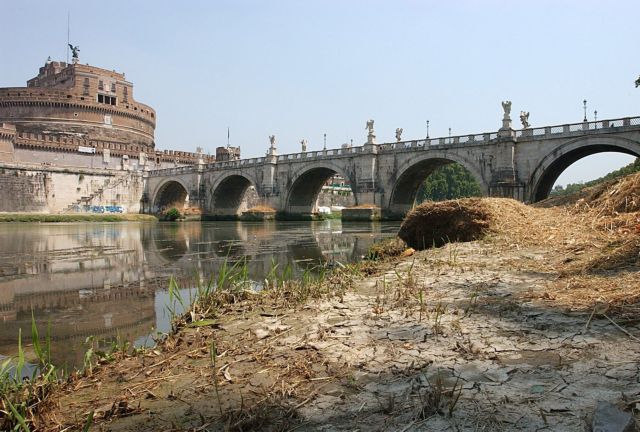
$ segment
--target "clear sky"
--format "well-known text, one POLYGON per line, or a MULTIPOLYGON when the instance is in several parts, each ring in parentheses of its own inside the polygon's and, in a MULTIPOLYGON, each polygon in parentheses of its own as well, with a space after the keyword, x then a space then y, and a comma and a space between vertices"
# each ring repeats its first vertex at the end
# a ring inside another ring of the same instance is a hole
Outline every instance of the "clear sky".
MULTIPOLYGON (((640 90, 632 85, 639 73, 640 1, 548 0, 523 1, 305 0, 136 1, 0 0, 1 19, 0 38, 4 43, 0 71, 0 86, 24 86, 48 57, 66 60, 67 12, 71 14, 71 43, 80 46, 80 62, 126 73, 135 86, 134 98, 157 110, 156 147, 194 151, 199 146, 210 152, 227 142, 227 127, 231 128, 231 145, 241 145, 243 157, 263 156, 269 145, 268 136, 275 133, 280 154, 298 152, 301 138, 307 138, 310 150, 322 148, 323 134, 327 133, 327 146, 333 149, 352 139, 357 146, 366 140, 365 121, 374 118, 378 141, 393 141, 396 126, 404 129, 403 139, 424 138, 428 119, 431 137, 465 134, 498 130, 501 123, 501 100, 513 101, 512 113, 529 110, 532 127, 582 121, 584 99, 588 100, 588 118, 616 118, 640 114, 640 90)), ((629 156, 599 155, 570 167, 559 180, 561 184, 594 178, 633 160, 629 156)))

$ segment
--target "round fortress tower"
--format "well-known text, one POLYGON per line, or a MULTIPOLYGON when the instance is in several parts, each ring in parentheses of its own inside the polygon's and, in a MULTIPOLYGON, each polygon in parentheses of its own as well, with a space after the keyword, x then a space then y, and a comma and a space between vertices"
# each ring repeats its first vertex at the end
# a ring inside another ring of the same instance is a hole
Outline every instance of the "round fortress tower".
MULTIPOLYGON (((92 66, 77 63, 69 64, 62 62, 48 60, 44 66, 40 68, 38 75, 27 82, 27 87, 0 88, 0 124, 7 123, 15 125, 17 134, 53 137, 58 136, 69 136, 82 139, 98 149, 107 148, 116 149, 125 154, 134 154, 139 152, 154 153, 154 133, 156 121, 155 111, 150 107, 135 101, 133 95, 133 84, 125 79, 125 75, 92 66)), ((42 144, 52 151, 58 141, 54 140, 42 144)))

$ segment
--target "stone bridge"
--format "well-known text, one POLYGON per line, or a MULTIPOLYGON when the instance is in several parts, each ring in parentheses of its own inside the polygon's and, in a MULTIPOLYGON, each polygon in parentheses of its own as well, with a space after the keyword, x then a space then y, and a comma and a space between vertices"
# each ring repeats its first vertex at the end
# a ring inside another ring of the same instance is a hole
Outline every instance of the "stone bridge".
POLYGON ((413 206, 418 186, 438 167, 451 163, 459 163, 469 171, 477 181, 484 195, 509 197, 525 202, 534 202, 547 198, 557 178, 569 166, 583 157, 602 152, 619 152, 640 157, 640 117, 635 117, 513 130, 509 113, 505 112, 502 128, 496 132, 441 138, 433 138, 377 144, 371 126, 368 142, 364 146, 281 155, 276 154, 274 143, 265 157, 210 163, 147 172, 143 208, 145 212, 155 213, 173 203, 199 208, 205 216, 224 218, 235 217, 243 211, 243 198, 249 187, 254 187, 262 203, 275 209, 285 216, 307 216, 315 212, 317 199, 323 185, 332 175, 339 174, 350 183, 357 205, 372 204, 381 208, 383 215, 390 218, 402 216, 413 206))

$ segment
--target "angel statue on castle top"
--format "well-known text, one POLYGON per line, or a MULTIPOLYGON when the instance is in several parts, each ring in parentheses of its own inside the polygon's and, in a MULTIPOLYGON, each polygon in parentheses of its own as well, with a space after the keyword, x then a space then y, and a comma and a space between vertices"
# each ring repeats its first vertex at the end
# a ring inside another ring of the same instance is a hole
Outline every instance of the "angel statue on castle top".
POLYGON ((79 46, 73 46, 72 44, 68 44, 69 47, 72 53, 72 57, 73 61, 77 63, 79 59, 79 54, 78 54, 80 51, 79 46))

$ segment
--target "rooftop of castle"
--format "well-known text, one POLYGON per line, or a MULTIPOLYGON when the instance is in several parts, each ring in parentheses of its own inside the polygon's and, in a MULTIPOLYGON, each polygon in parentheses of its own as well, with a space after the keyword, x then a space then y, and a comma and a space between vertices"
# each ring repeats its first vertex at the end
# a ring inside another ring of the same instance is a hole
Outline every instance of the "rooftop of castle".
POLYGON ((79 76, 98 76, 114 80, 132 87, 132 83, 125 80, 125 74, 89 65, 90 64, 83 65, 79 63, 68 63, 61 61, 53 61, 48 59, 44 66, 40 67, 38 75, 32 78, 27 81, 27 87, 69 87, 69 83, 73 84, 72 77, 79 76))

